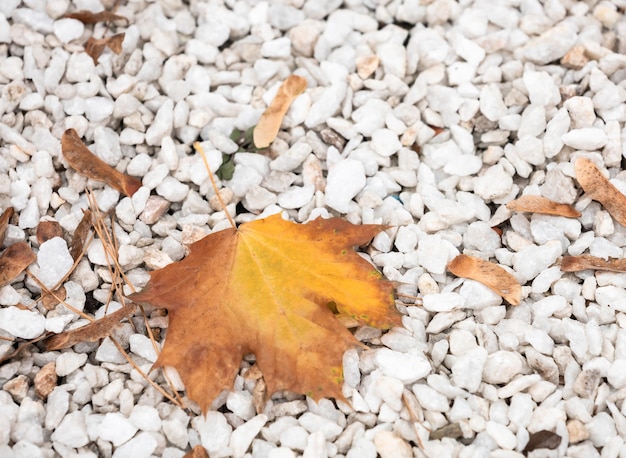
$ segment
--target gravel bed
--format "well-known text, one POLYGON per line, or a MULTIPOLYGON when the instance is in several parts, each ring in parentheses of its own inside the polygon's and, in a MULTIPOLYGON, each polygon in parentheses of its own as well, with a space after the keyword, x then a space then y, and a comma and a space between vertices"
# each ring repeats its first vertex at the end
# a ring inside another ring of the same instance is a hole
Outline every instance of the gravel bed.
MULTIPOLYGON (((39 255, 30 269, 47 287, 56 284, 73 262, 61 237, 39 244, 34 234, 40 221, 57 220, 68 239, 89 207, 85 188, 91 185, 100 209, 115 213, 119 261, 136 287, 144 287, 150 270, 184 258, 187 243, 228 226, 192 143, 201 140, 214 170, 225 160, 234 159, 233 179, 220 181, 229 210, 240 223, 281 211, 297 222, 334 215, 356 223, 380 223, 395 226, 377 236, 367 253, 403 294, 420 296, 422 304, 400 303, 404 326, 385 333, 364 326, 355 333, 370 349, 346 352, 344 394, 352 405, 287 394, 275 395, 260 415, 254 411, 251 382, 241 376, 204 417, 193 407, 184 411, 163 397, 134 370, 109 339, 50 353, 33 346, 0 367, 0 457, 180 457, 199 443, 214 457, 322 458, 489 457, 626 457, 626 274, 606 272, 563 273, 558 266, 563 255, 589 254, 605 258, 622 258, 626 244, 626 231, 601 205, 585 196, 575 179, 573 162, 584 155, 598 165, 616 187, 626 193, 626 175, 620 171, 626 152, 626 36, 625 1, 519 0, 291 0, 262 2, 251 0, 126 0, 116 10, 129 21, 89 25, 62 16, 76 9, 99 10, 112 7, 113 0, 1 0, 0 9, 0 210, 15 207, 3 246, 26 240, 39 255), (253 127, 285 78, 294 73, 306 78, 309 88, 293 102, 269 156, 239 151, 230 133, 253 127), (131 199, 68 168, 61 154, 60 137, 72 127, 104 161, 142 180, 143 186, 131 199), (523 284, 522 303, 514 308, 478 282, 455 278, 445 265, 461 252, 500 263, 523 284), (522 195, 538 195, 575 206, 583 215, 576 219, 508 211, 504 204, 522 195), (120 55, 105 49, 96 64, 83 50, 87 38, 125 32, 120 55), (528 442, 544 429, 559 436, 545 449, 528 442)), ((24 340, 84 323, 61 304, 46 308, 37 301, 40 286, 24 275, 0 290, 0 336, 24 340)), ((103 316, 112 282, 101 243, 96 239, 65 285, 67 303, 96 317, 103 316)), ((157 356, 138 317, 116 334, 141 369, 147 371, 157 356)), ((148 322, 165 337, 168 320, 154 313, 148 322)), ((0 339, 0 357, 15 349, 10 341, 0 339)), ((166 387, 160 371, 149 376, 166 387)))

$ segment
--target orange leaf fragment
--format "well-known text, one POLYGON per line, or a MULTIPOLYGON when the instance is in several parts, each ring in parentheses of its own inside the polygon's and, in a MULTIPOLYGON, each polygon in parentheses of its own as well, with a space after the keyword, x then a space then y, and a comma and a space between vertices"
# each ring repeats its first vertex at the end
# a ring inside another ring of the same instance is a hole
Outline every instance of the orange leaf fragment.
POLYGON ((525 195, 510 202, 506 205, 508 209, 513 211, 528 212, 572 218, 576 218, 581 216, 581 213, 577 211, 574 207, 568 204, 561 204, 541 196, 525 195))
POLYGON ((45 340, 45 346, 47 351, 52 351, 70 347, 80 342, 95 342, 110 335, 114 329, 121 325, 121 320, 129 317, 134 314, 138 307, 134 304, 129 304, 116 311, 85 326, 54 335, 45 340))
POLYGON ((577 180, 587 195, 592 199, 601 203, 611 215, 615 219, 624 226, 626 226, 626 196, 619 191, 602 173, 600 169, 589 159, 580 157, 575 164, 575 171, 577 180))
POLYGON ((107 164, 91 152, 82 141, 74 129, 69 129, 64 132, 61 141, 62 151, 65 158, 71 167, 83 175, 89 178, 105 182, 115 189, 129 197, 133 195, 141 186, 141 181, 135 178, 120 172, 107 164))
POLYGON ((605 259, 590 255, 583 255, 579 256, 564 256, 561 263, 561 271, 568 272, 575 272, 589 269, 592 270, 596 270, 618 272, 626 272, 626 259, 613 259, 605 260, 605 259))
POLYGON ((491 289, 507 301, 512 305, 518 305, 521 300, 521 286, 515 277, 500 266, 494 263, 472 256, 461 254, 448 263, 447 268, 450 272, 457 276, 474 280, 483 284, 491 289))
POLYGON ((62 17, 67 18, 77 19, 84 24, 94 24, 99 22, 114 21, 124 21, 128 23, 128 19, 126 17, 118 15, 112 12, 108 11, 102 11, 95 13, 88 10, 80 10, 74 12, 66 14, 62 17))
POLYGON ((33 262, 36 260, 36 256, 30 247, 26 242, 22 241, 14 244, 7 248, 0 256, 0 287, 7 285, 12 281, 33 262))
POLYGON ((270 145, 277 135, 284 117, 293 100, 306 89, 307 83, 305 78, 295 75, 291 75, 282 83, 272 101, 261 117, 253 132, 253 139, 254 145, 258 148, 264 148, 270 145))
POLYGON ((98 39, 90 37, 85 44, 85 51, 92 59, 97 66, 98 60, 103 51, 107 47, 116 54, 120 54, 122 50, 122 45, 125 35, 123 32, 109 37, 98 39))
POLYGON ((377 225, 355 226, 339 218, 317 219, 304 225, 282 220, 280 215, 243 224, 238 229, 228 229, 211 234, 191 245, 191 253, 183 260, 151 273, 151 280, 142 292, 131 295, 132 300, 168 309, 169 323, 165 344, 155 366, 175 366, 186 386, 188 394, 205 412, 221 390, 231 388, 244 354, 254 353, 270 395, 279 390, 288 390, 309 395, 316 399, 327 397, 342 399, 342 360, 345 350, 362 345, 335 317, 331 309, 351 316, 363 324, 384 328, 400 324, 400 315, 395 307, 393 284, 354 251, 352 247, 365 245, 385 227, 377 225))

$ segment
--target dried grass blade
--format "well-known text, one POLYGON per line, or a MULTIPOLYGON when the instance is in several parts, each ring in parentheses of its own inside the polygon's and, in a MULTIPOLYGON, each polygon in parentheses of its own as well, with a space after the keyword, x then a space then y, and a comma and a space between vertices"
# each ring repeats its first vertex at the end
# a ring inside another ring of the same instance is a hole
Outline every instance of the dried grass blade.
POLYGON ((572 218, 576 218, 581 216, 581 213, 577 211, 574 207, 568 204, 561 204, 541 196, 536 196, 526 195, 507 203, 507 208, 512 211, 527 212, 572 218))
POLYGON ((590 255, 583 255, 579 256, 564 256, 561 263, 561 271, 566 272, 576 272, 584 270, 595 270, 617 272, 626 272, 626 259, 610 259, 608 260, 590 255))
POLYGON ((0 287, 7 285, 12 281, 33 262, 36 260, 36 255, 25 241, 14 243, 0 255, 0 287))
POLYGON ((261 117, 258 124, 254 129, 253 136, 254 145, 258 148, 264 148, 269 146, 276 137, 286 113, 293 100, 306 89, 307 83, 305 78, 295 75, 291 75, 282 83, 278 90, 276 95, 261 117))
POLYGON ((575 171, 577 180, 587 195, 591 198, 601 203, 611 215, 615 219, 624 226, 626 226, 626 196, 619 191, 602 173, 600 169, 590 160, 586 158, 579 158, 575 164, 575 171))
POLYGON ((107 164, 91 152, 82 141, 74 129, 67 129, 63 135, 61 140, 63 154, 70 166, 80 173, 89 178, 105 182, 115 189, 127 196, 132 196, 141 186, 141 181, 135 178, 120 172, 107 164))
POLYGON ((488 287, 513 305, 518 305, 521 300, 521 286, 515 277, 497 264, 467 255, 461 254, 448 263, 447 268, 450 272, 457 276, 474 280, 479 282, 488 287))

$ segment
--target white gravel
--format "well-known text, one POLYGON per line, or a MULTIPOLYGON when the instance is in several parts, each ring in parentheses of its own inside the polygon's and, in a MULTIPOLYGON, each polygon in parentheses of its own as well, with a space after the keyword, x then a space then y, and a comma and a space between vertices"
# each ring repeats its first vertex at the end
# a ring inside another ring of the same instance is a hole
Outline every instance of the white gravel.
MULTIPOLYGON (((626 192, 621 166, 626 153, 626 57, 623 1, 392 1, 190 2, 124 1, 116 12, 129 20, 91 26, 62 16, 75 8, 99 11, 114 2, 96 0, 0 1, 0 209, 15 208, 2 247, 26 240, 38 256, 29 269, 47 288, 56 285, 74 264, 67 244, 88 206, 85 188, 91 186, 101 210, 115 215, 119 263, 137 288, 146 284, 149 270, 183 258, 189 242, 228 225, 191 143, 201 141, 213 172, 234 155, 233 179, 219 181, 228 210, 241 222, 282 211, 299 223, 321 216, 340 216, 352 222, 395 225, 375 238, 367 254, 403 294, 418 295, 418 304, 399 300, 404 325, 386 333, 364 326, 354 332, 370 349, 348 351, 344 357, 344 402, 279 393, 257 414, 251 382, 240 376, 207 414, 173 405, 146 383, 109 338, 50 353, 31 346, 0 366, 0 457, 94 456, 179 458, 199 443, 214 457, 280 458, 285 457, 608 457, 626 456, 626 276, 618 272, 561 273, 561 256, 585 254, 621 259, 626 245, 625 230, 601 205, 584 196, 576 181, 573 164, 580 155, 592 159, 617 188, 626 192), (294 100, 268 155, 240 150, 229 134, 253 127, 283 81, 292 72, 307 79, 307 90, 294 100), (61 156, 60 137, 71 126, 103 161, 141 180, 143 187, 131 198, 67 169, 61 156), (481 283, 452 277, 445 265, 461 252, 499 263, 522 283, 522 304, 513 308, 481 283), (522 195, 538 195, 575 206, 583 215, 577 219, 511 212, 504 205, 522 195), (104 50, 97 65, 83 50, 87 38, 125 32, 121 55, 104 50), (524 451, 533 434, 547 429, 562 439, 550 449, 524 451), (40 244, 35 233, 39 221, 55 219, 66 233, 40 244), (40 396, 43 379, 50 380, 47 395, 40 396)), ((62 305, 41 303, 39 285, 23 274, 0 290, 0 358, 24 340, 87 323, 62 305)), ((63 285, 68 305, 102 318, 111 287, 110 263, 98 238, 63 285)), ((145 373, 158 358, 141 320, 119 326, 115 336, 145 373)), ((155 312, 148 320, 163 342, 168 320, 155 312)), ((185 389, 174 370, 167 371, 177 389, 185 389)), ((162 373, 154 370, 148 377, 166 387, 162 373)))

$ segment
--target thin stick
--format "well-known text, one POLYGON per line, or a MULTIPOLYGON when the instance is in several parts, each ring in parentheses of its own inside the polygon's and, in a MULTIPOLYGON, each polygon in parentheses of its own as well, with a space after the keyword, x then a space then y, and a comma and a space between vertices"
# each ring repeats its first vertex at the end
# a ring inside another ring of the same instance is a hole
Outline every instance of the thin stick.
POLYGON ((234 229, 237 228, 235 223, 233 219, 230 215, 222 199, 212 172, 209 166, 204 150, 199 142, 195 142, 193 145, 196 150, 201 156, 208 173, 211 183, 217 198, 229 222, 234 229))
POLYGON ((180 404, 175 398, 170 395, 157 384, 146 375, 139 367, 123 348, 116 339, 110 336, 111 340, 120 352, 137 372, 145 379, 148 383, 165 397, 175 404, 182 408, 186 407, 180 404))

